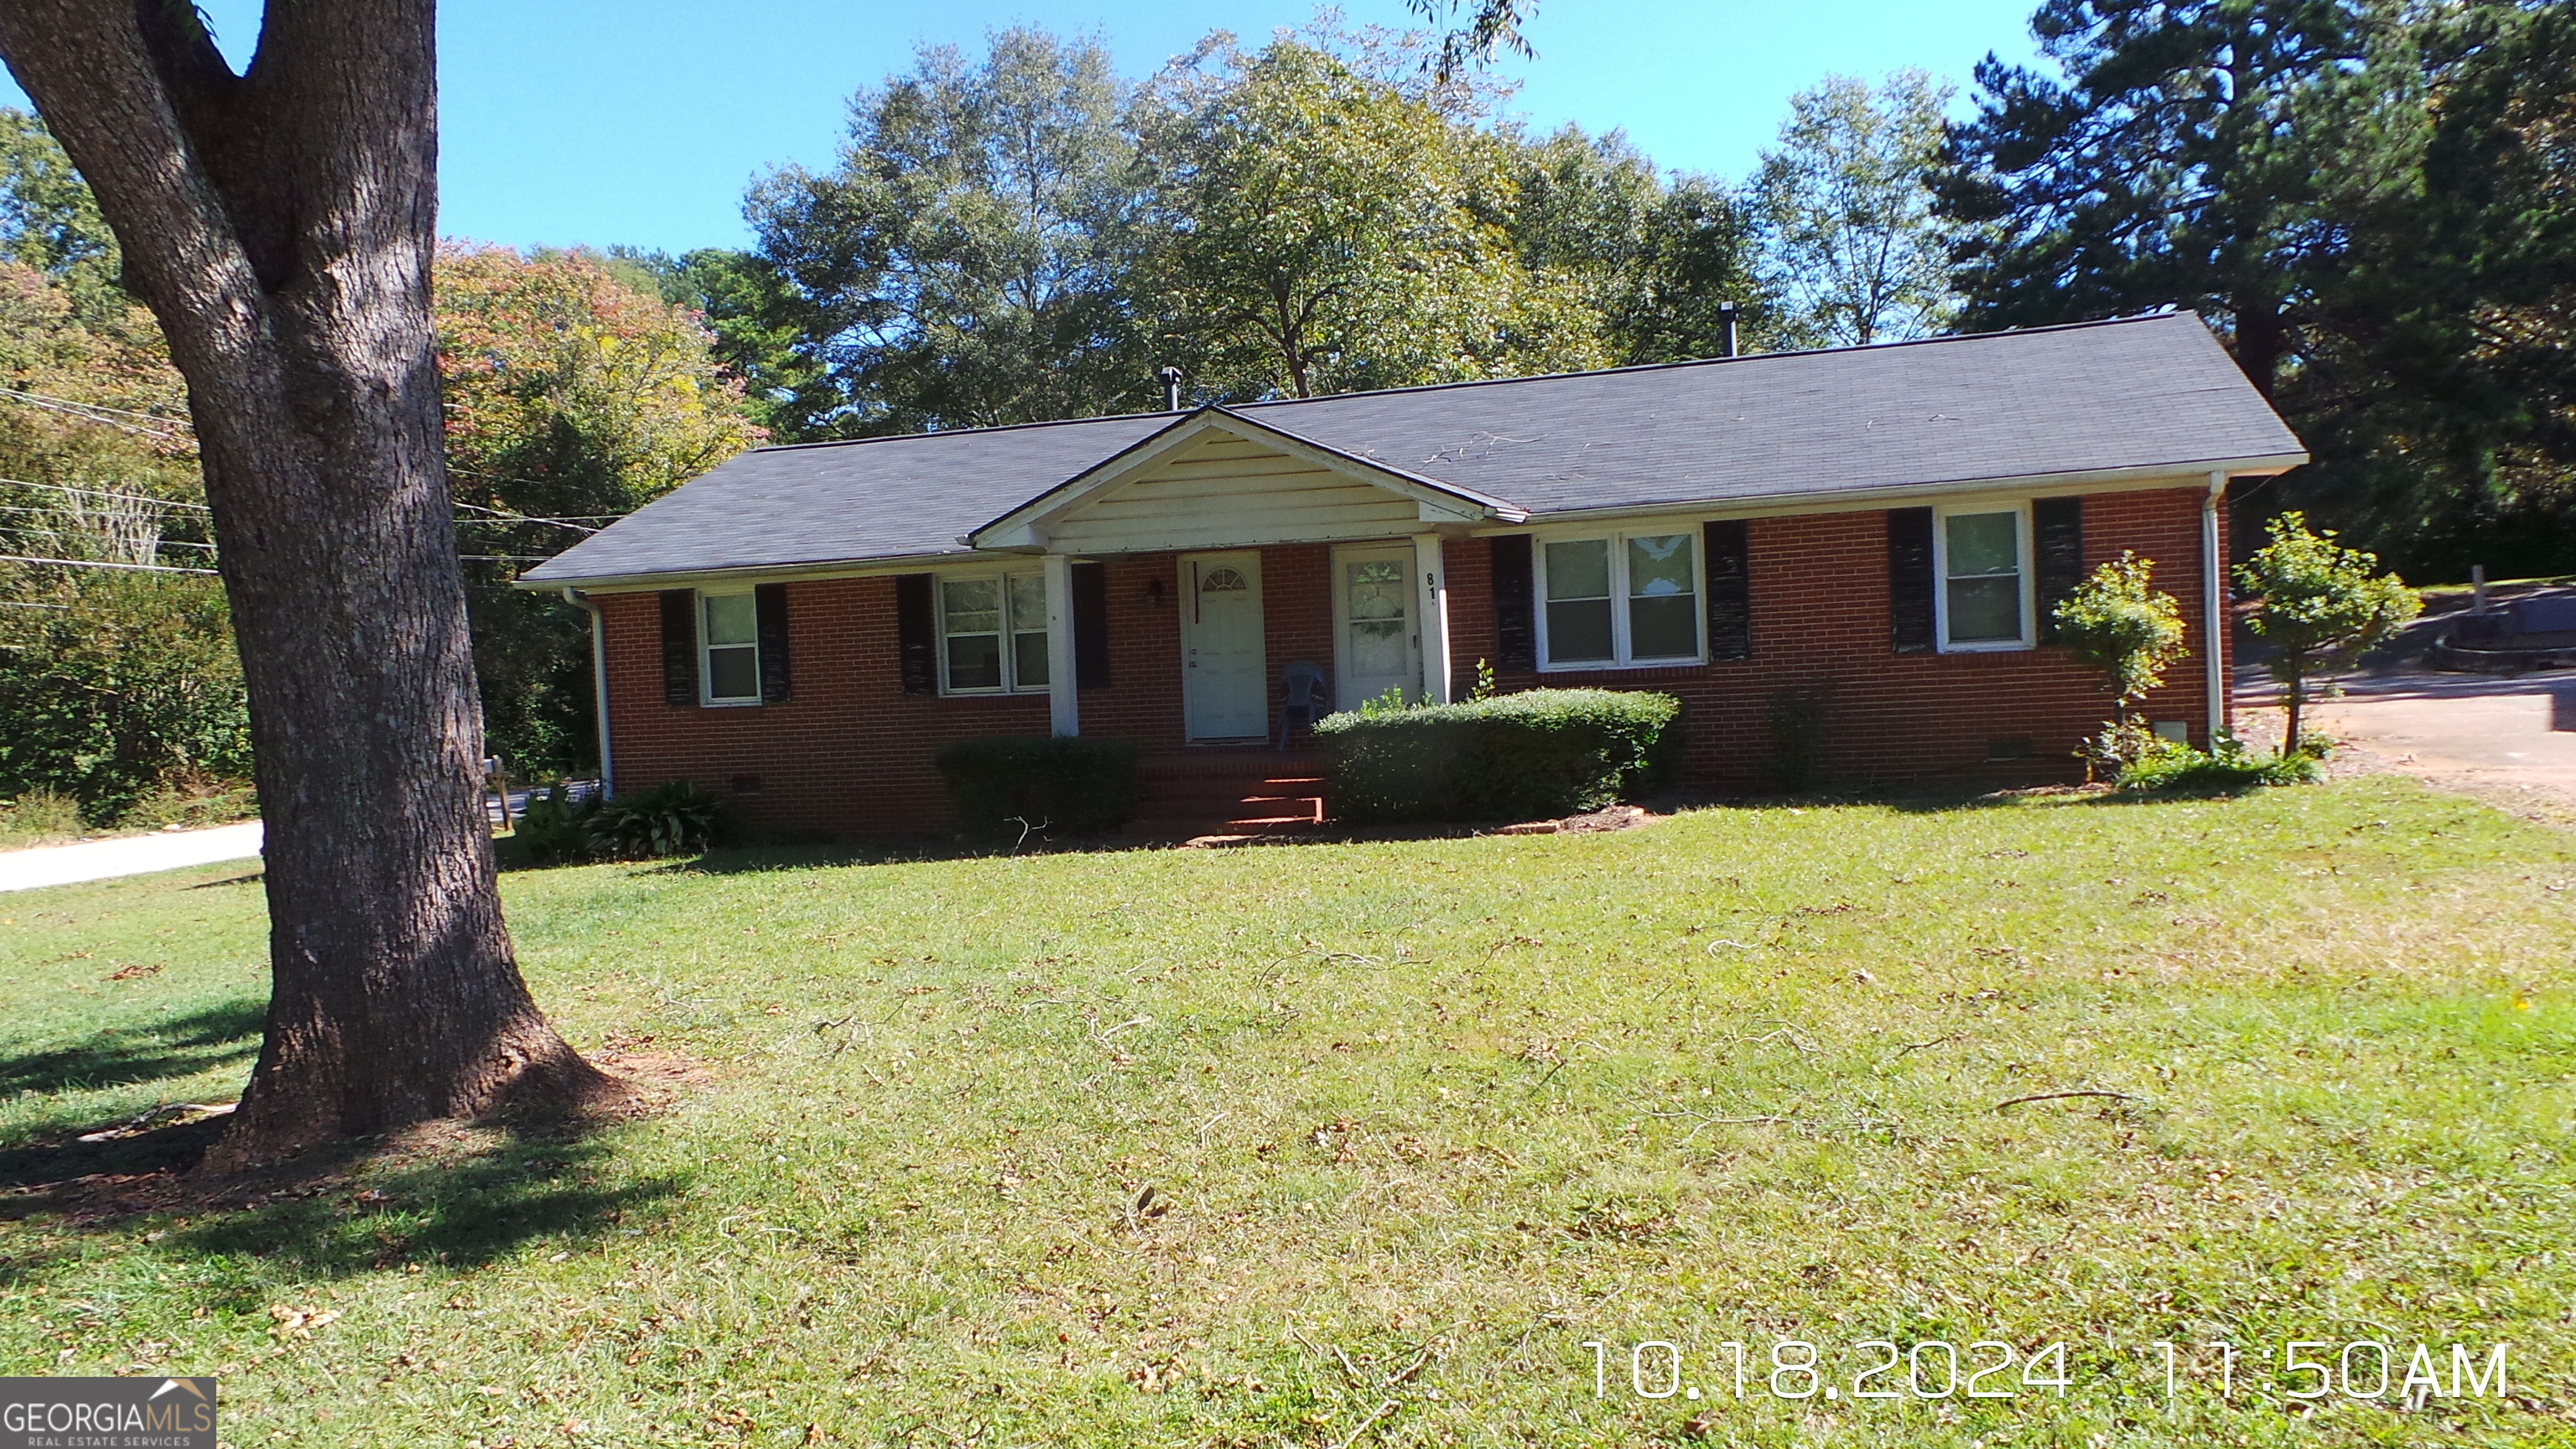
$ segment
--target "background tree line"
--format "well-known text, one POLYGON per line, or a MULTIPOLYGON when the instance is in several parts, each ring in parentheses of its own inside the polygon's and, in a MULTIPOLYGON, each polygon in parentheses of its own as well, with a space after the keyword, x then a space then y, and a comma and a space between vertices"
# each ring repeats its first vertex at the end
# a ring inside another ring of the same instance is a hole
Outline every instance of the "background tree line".
MULTIPOLYGON (((782 166, 749 191, 750 249, 520 253, 451 246, 435 277, 450 452, 492 745, 534 772, 587 768, 592 745, 584 618, 566 602, 507 589, 516 572, 764 436, 796 442, 1159 408, 1158 367, 1181 367, 1192 401, 1233 401, 1712 356, 1731 301, 1752 349, 1859 344, 2191 306, 2206 314, 2319 458, 2245 501, 2256 513, 2298 507, 2417 575, 2564 571, 2576 530, 2576 414, 2568 342, 2576 273, 2576 11, 2485 0, 2432 9, 2356 0, 2051 0, 2033 17, 2042 63, 1981 66, 1969 118, 1948 120, 1955 95, 1919 72, 1826 82, 1793 98, 1778 140, 1741 184, 1662 169, 1618 134, 1534 133, 1512 116, 1508 94, 1425 36, 1319 27, 1249 46, 1221 33, 1148 78, 1122 78, 1098 42, 1023 28, 996 33, 980 55, 942 47, 852 98, 849 137, 829 167, 782 166)), ((0 797, 42 787, 75 792, 97 819, 239 775, 245 735, 223 612, 211 562, 182 388, 78 177, 32 118, 0 114, 0 554, 0 797)))

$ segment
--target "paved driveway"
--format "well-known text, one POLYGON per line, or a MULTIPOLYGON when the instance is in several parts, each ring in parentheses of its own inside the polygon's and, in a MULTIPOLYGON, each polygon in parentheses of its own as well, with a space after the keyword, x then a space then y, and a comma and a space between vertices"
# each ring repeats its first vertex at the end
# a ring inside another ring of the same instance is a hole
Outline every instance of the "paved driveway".
MULTIPOLYGON (((2446 786, 2496 798, 2553 801, 2561 809, 2576 808, 2576 674, 2557 672, 2510 678, 2406 670, 2348 678, 2343 697, 2311 703, 2312 728, 2344 741, 2355 762, 2418 775, 2446 786)), ((2248 734, 2276 740, 2282 724, 2275 685, 2260 676, 2240 679, 2240 721, 2248 734)))
POLYGON ((199 830, 159 833, 0 853, 0 891, 11 891, 154 872, 258 856, 262 846, 262 824, 254 822, 199 830))

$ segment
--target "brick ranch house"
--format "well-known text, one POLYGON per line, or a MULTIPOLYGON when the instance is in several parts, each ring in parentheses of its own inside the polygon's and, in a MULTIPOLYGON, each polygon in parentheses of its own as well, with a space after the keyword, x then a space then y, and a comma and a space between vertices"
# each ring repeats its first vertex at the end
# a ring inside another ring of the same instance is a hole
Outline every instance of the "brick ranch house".
POLYGON ((2202 742, 2229 717, 2220 653, 2226 485, 2304 462, 2301 444, 2191 313, 1883 345, 755 450, 735 458, 525 574, 523 586, 561 590, 594 610, 603 761, 615 793, 684 777, 733 796, 754 829, 819 834, 923 829, 945 815, 933 753, 965 736, 1103 734, 1141 743, 1152 779, 1266 767, 1288 664, 1313 662, 1343 707, 1394 689, 1440 702, 1465 696, 1485 661, 1503 690, 1573 685, 1666 691, 1685 702, 1684 784, 1720 790, 1759 782, 1772 698, 1786 686, 1829 689, 1828 764, 1846 778, 1990 770, 2003 780, 2055 774, 2108 710, 2097 680, 2048 643, 2050 609, 2090 567, 2130 548, 2155 560, 2158 584, 2184 601, 2193 657, 2145 707, 2161 728, 2202 742))

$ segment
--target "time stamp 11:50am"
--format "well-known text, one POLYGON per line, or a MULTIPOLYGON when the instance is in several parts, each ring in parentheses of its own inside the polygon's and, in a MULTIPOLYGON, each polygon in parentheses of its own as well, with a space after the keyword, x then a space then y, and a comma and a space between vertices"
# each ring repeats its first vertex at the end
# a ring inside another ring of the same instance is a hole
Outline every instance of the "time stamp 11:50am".
MULTIPOLYGON (((2026 1349, 2011 1342, 1867 1339, 1840 1346, 1783 1338, 1760 1342, 1722 1341, 1696 1359, 1673 1341, 1645 1340, 1626 1345, 1589 1340, 1596 1397, 1810 1400, 1863 1403, 1893 1400, 2006 1400, 2038 1395, 2061 1397, 2082 1386, 2063 1341, 2026 1349)), ((2275 1344, 2153 1341, 2093 1362, 2090 1369, 2131 1389, 2172 1397, 2193 1387, 2229 1399, 2252 1394, 2293 1403, 2337 1399, 2420 1402, 2436 1399, 2506 1398, 2507 1344, 2394 1344, 2372 1339, 2288 1339, 2275 1344)))

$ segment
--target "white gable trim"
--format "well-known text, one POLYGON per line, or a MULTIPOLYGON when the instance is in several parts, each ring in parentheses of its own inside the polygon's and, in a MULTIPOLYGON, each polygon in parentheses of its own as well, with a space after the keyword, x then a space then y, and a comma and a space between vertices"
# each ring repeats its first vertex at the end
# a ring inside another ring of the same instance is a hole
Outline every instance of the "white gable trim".
POLYGON ((1323 446, 1216 405, 1201 408, 960 539, 976 549, 1041 549, 1049 547, 1051 527, 1091 500, 1140 477, 1212 435, 1222 435, 1267 448, 1308 467, 1380 489, 1414 503, 1417 523, 1459 525, 1523 521, 1527 513, 1507 502, 1323 446))

